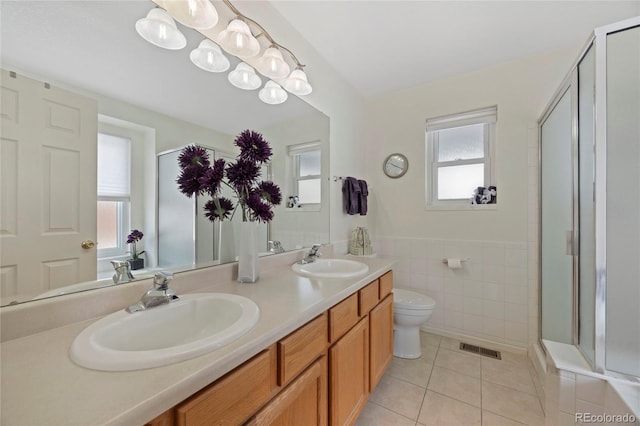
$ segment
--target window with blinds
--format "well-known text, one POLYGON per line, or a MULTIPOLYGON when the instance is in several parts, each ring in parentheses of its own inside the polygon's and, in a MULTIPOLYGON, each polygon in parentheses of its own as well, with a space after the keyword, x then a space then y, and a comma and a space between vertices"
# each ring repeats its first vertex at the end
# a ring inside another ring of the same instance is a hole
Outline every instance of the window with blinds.
POLYGON ((288 146, 288 155, 291 161, 292 174, 293 180, 292 184, 294 195, 299 196, 299 203, 305 206, 321 204, 321 147, 320 142, 313 142, 288 146))
POLYGON ((497 106, 427 120, 426 127, 426 206, 469 204, 475 190, 479 187, 487 187, 494 184, 494 154, 495 124, 497 120, 497 106))
POLYGON ((127 252, 126 236, 129 231, 131 187, 131 139, 108 134, 98 133, 98 150, 97 227, 98 257, 103 258, 122 255, 127 252))

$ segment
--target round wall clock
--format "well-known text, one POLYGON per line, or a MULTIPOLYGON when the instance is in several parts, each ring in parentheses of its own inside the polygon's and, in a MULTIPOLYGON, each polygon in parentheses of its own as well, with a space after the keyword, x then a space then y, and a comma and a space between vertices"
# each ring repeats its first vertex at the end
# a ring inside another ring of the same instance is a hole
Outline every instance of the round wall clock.
POLYGON ((386 175, 391 178, 398 178, 402 176, 407 172, 408 168, 408 160, 405 155, 399 153, 395 153, 389 155, 384 161, 383 166, 383 170, 386 175))

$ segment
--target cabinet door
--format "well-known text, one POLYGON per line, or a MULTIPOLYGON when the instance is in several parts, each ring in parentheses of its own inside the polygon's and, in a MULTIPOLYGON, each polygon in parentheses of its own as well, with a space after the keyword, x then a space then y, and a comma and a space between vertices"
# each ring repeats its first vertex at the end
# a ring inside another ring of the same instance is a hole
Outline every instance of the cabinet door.
POLYGON ((364 317, 330 349, 329 374, 330 424, 335 425, 353 425, 366 403, 369 393, 369 317, 364 317))
POLYGON ((325 356, 315 362, 270 402, 253 418, 246 425, 288 426, 292 425, 317 426, 327 426, 327 362, 325 356))
POLYGON ((375 387, 378 383, 392 359, 393 355, 393 295, 389 294, 386 298, 373 309, 369 314, 370 326, 370 391, 372 392, 375 387))

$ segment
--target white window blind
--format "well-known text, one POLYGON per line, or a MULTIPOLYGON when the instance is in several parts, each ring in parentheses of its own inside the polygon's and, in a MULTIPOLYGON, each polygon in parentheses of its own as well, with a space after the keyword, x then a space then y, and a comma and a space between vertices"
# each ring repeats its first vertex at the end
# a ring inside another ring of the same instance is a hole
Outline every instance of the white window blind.
POLYGON ((130 151, 130 140, 122 137, 99 133, 98 136, 98 196, 107 197, 129 197, 130 193, 130 172, 131 168, 130 151))

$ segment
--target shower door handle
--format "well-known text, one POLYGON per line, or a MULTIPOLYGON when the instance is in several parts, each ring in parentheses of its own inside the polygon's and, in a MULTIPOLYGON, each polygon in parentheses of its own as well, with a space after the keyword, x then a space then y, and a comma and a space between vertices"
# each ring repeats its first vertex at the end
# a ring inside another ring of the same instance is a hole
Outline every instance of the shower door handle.
POLYGON ((574 256, 574 244, 573 231, 566 231, 566 237, 565 235, 566 241, 566 254, 570 256, 574 256))

